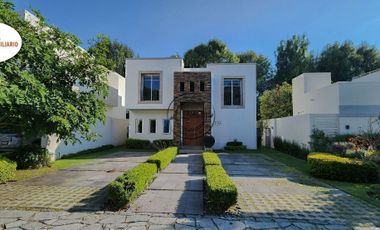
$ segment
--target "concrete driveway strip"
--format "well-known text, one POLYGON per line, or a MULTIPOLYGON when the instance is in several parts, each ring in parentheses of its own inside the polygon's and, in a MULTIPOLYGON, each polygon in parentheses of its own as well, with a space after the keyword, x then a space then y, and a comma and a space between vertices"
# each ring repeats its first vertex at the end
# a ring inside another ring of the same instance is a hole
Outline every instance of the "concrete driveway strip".
POLYGON ((110 154, 104 157, 92 160, 88 163, 57 171, 27 180, 0 185, 0 208, 30 209, 57 210, 101 210, 104 204, 107 192, 106 187, 110 182, 125 171, 134 167, 140 163, 145 161, 151 153, 145 152, 117 152, 119 153, 110 154))

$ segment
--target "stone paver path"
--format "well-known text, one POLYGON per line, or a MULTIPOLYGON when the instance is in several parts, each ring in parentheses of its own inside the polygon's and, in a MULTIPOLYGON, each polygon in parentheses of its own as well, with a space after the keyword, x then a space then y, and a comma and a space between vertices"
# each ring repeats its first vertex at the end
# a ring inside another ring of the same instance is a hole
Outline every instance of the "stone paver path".
POLYGON ((118 152, 93 160, 88 163, 61 170, 23 181, 9 183, 0 185, 0 208, 34 209, 53 210, 99 210, 103 208, 105 200, 107 184, 127 170, 146 160, 151 153, 135 152, 118 152))
MULTIPOLYGON (((238 205, 237 209, 242 216, 274 220, 282 219, 296 221, 304 221, 315 224, 323 224, 351 226, 365 226, 380 227, 380 209, 369 205, 359 200, 348 194, 336 189, 298 172, 293 171, 288 167, 264 155, 260 154, 243 155, 237 154, 220 154, 221 159, 224 167, 228 173, 235 182, 238 188, 238 205)), ((306 224, 300 229, 308 228, 306 224)))
POLYGON ((129 210, 136 213, 160 213, 183 214, 203 214, 203 168, 201 154, 179 154, 176 158, 165 170, 157 175, 157 177, 147 190, 132 204, 129 210))

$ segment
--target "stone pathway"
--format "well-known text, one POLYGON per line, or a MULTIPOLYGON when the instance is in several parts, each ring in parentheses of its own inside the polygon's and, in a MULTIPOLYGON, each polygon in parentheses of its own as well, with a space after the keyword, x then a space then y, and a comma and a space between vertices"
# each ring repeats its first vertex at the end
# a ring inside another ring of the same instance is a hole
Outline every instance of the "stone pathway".
POLYGON ((380 227, 380 209, 369 205, 348 194, 336 189, 298 172, 293 171, 288 167, 262 154, 241 155, 237 154, 221 154, 220 156, 224 167, 236 184, 238 188, 238 205, 237 209, 240 216, 251 217, 258 219, 265 219, 301 221, 313 224, 322 224, 352 226, 365 226, 380 227))
POLYGON ((203 168, 201 154, 183 154, 177 155, 176 159, 162 172, 157 175, 157 177, 147 190, 132 204, 129 210, 136 213, 160 213, 183 214, 203 214, 203 168))
POLYGON ((104 205, 106 193, 106 186, 113 180, 127 170, 146 160, 151 153, 133 152, 119 152, 95 159, 88 163, 61 170, 23 181, 9 183, 0 185, 0 208, 32 209, 53 210, 101 210, 104 205))

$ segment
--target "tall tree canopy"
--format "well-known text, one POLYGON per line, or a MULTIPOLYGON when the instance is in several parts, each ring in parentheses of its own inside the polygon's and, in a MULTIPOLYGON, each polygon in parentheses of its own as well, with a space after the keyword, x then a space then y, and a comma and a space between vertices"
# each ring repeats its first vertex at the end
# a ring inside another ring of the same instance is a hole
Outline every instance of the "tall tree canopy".
POLYGON ((357 48, 350 42, 345 42, 342 44, 336 43, 328 45, 325 48, 317 59, 316 63, 316 67, 317 71, 326 72, 331 72, 333 82, 340 81, 349 81, 353 77, 363 73, 371 71, 375 69, 380 68, 380 55, 378 50, 374 47, 369 46, 366 44, 362 44, 357 48))
POLYGON ((217 39, 213 39, 206 44, 201 44, 187 51, 184 56, 184 62, 186 67, 206 67, 206 63, 238 63, 239 61, 238 57, 228 49, 225 43, 217 39))
POLYGON ((259 106, 260 116, 263 120, 282 117, 291 116, 292 114, 292 86, 285 82, 280 85, 277 85, 274 89, 265 91, 259 98, 259 106))
POLYGON ((96 58, 98 64, 100 64, 124 76, 125 76, 125 62, 126 58, 133 58, 134 54, 133 50, 126 45, 119 42, 115 40, 111 41, 109 37, 101 34, 99 34, 96 38, 90 41, 90 46, 88 52, 96 58))
POLYGON ((57 28, 46 24, 44 19, 40 16, 39 24, 34 26, 20 18, 19 14, 15 12, 13 4, 0 0, 0 22, 10 25, 18 31, 23 39, 22 48, 16 56, 0 64, 0 127, 33 136, 39 136, 47 134, 57 134, 60 139, 72 142, 78 141, 82 137, 90 140, 96 136, 90 131, 92 126, 99 121, 104 121, 106 108, 103 99, 108 94, 107 79, 107 70, 103 67, 96 64, 96 60, 78 46, 80 40, 71 34, 62 32, 57 28), (85 89, 79 91, 78 87, 85 89))
POLYGON ((313 59, 311 54, 308 49, 309 42, 305 35, 301 36, 295 35, 290 39, 286 40, 282 40, 279 45, 276 52, 276 66, 277 70, 276 75, 276 81, 279 83, 285 82, 285 81, 290 83, 291 79, 305 72, 311 71, 313 66, 313 59))

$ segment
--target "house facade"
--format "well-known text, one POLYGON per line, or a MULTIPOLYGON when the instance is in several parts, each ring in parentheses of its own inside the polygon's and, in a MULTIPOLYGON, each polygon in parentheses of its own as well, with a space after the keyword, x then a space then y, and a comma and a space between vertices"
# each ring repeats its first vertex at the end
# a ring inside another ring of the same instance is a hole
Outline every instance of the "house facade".
POLYGON ((126 60, 126 106, 129 112, 129 125, 128 130, 129 138, 154 140, 161 139, 173 139, 178 146, 203 146, 203 136, 212 135, 215 139, 214 149, 222 149, 228 141, 238 140, 243 142, 249 148, 256 149, 256 64, 209 64, 204 68, 185 68, 182 58, 137 58, 126 60))
POLYGON ((264 142, 273 144, 272 138, 277 136, 290 141, 295 141, 307 147, 310 140, 310 136, 314 128, 324 131, 327 135, 346 134, 354 134, 368 129, 369 123, 380 116, 380 96, 379 92, 380 86, 380 70, 377 70, 357 77, 350 81, 331 83, 331 73, 305 73, 300 75, 292 80, 292 90, 293 116, 282 118, 268 120, 268 128, 265 133, 264 142))

